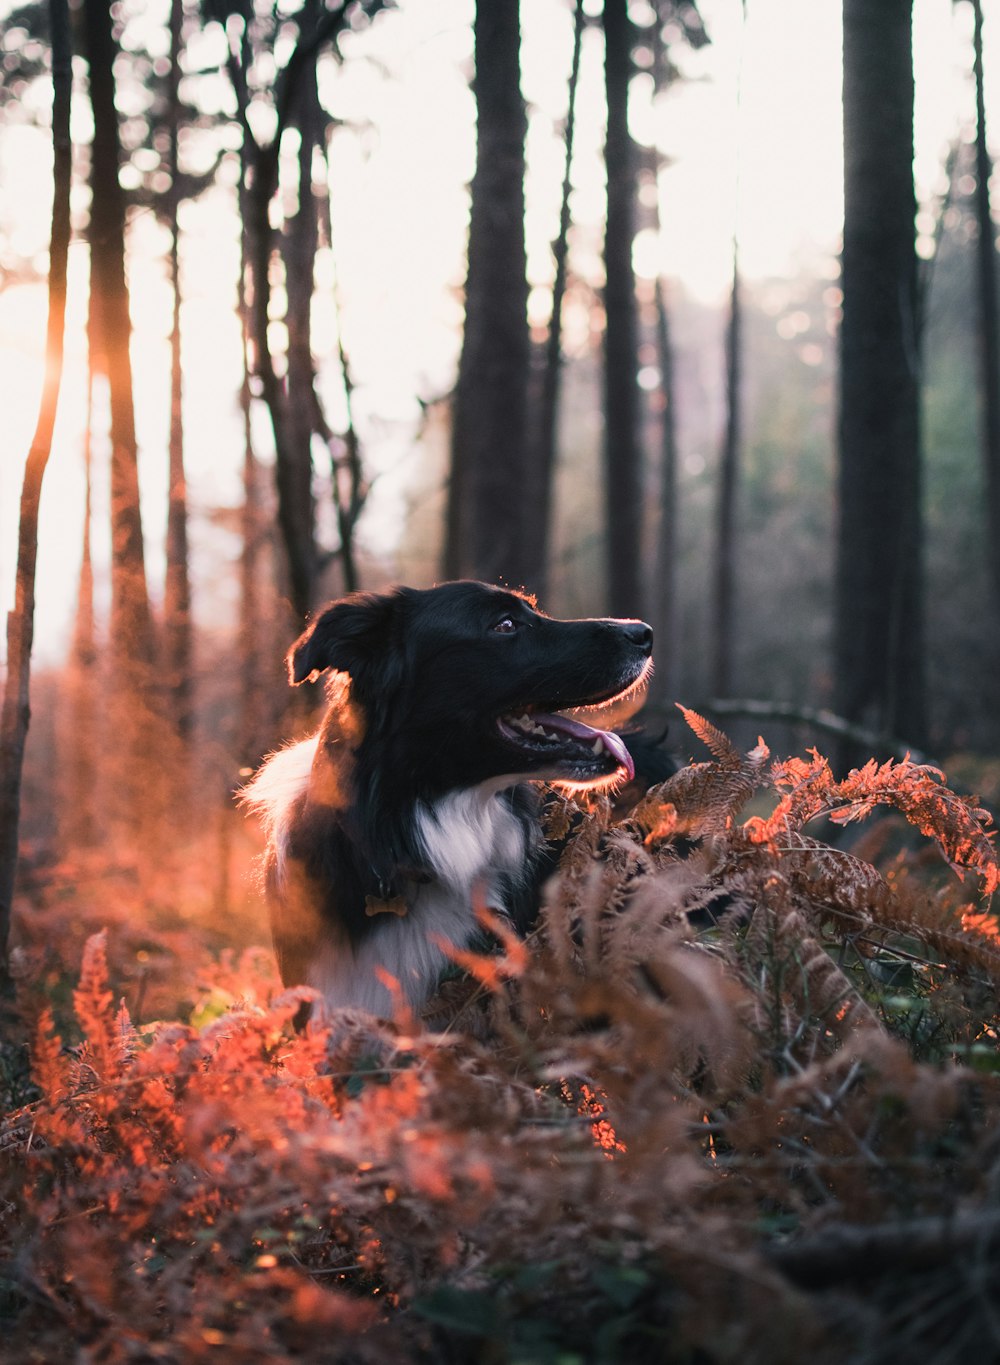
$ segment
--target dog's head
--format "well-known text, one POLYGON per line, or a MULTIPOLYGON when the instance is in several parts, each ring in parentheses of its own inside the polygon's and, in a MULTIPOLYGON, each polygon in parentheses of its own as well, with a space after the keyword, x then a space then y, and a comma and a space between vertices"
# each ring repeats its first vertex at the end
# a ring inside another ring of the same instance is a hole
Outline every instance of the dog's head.
POLYGON ((404 588, 381 594, 356 593, 331 605, 319 615, 289 651, 289 679, 297 685, 330 670, 350 676, 350 699, 363 712, 364 736, 358 752, 378 750, 378 762, 402 764, 401 780, 440 791, 495 780, 544 779, 589 786, 605 785, 631 775, 631 760, 620 737, 563 713, 616 700, 639 686, 651 670, 652 630, 641 621, 602 619, 562 621, 545 616, 523 595, 478 582, 460 580, 423 591, 404 588))

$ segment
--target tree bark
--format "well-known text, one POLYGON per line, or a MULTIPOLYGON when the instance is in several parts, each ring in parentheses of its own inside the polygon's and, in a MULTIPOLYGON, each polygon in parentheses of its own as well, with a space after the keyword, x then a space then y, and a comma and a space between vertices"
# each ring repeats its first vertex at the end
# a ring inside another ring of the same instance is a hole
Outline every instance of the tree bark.
POLYGON ((66 674, 66 758, 62 766, 65 776, 63 807, 60 816, 60 829, 74 847, 90 847, 95 844, 98 832, 95 817, 98 799, 95 790, 96 756, 99 746, 98 734, 99 720, 96 704, 98 692, 97 668, 98 658, 94 603, 94 579, 92 555, 92 466, 94 373, 88 365, 88 394, 84 450, 85 491, 82 548, 73 636, 66 674))
POLYGON ((978 354, 980 370, 981 443, 987 500, 988 530, 987 538, 996 609, 1000 613, 1000 320, 998 316, 996 232, 991 213, 990 186, 992 163, 988 148, 984 94, 982 28, 983 20, 981 0, 972 0, 974 15, 974 74, 977 112, 975 213, 978 229, 976 248, 978 284, 978 354))
POLYGON ((664 279, 657 281, 656 308, 656 333, 663 406, 661 421, 659 486, 659 515, 657 523, 655 557, 656 571, 650 611, 656 645, 656 691, 665 701, 674 699, 678 683, 680 644, 680 615, 678 595, 678 462, 676 386, 668 300, 664 279))
POLYGON ((242 763, 253 766, 268 746, 268 728, 265 722, 264 690, 259 645, 263 620, 259 579, 259 570, 263 533, 259 486, 260 471, 253 448, 248 385, 245 380, 241 388, 241 407, 243 415, 244 453, 243 479, 244 497, 241 519, 242 545, 240 568, 239 666, 240 687, 239 754, 242 763))
POLYGON ((464 334, 453 412, 452 455, 444 571, 451 577, 471 576, 518 585, 524 582, 528 560, 523 506, 527 472, 527 401, 530 359, 524 231, 524 152, 526 116, 520 89, 520 30, 517 0, 478 0, 475 19, 477 162, 472 187, 464 334))
MULTIPOLYGON (((660 379, 661 409, 658 514, 656 522, 654 576, 648 617, 654 629, 656 672, 654 676, 655 695, 664 703, 676 699, 680 681, 680 608, 678 582, 679 468, 676 371, 671 333, 670 298, 666 280, 660 275, 656 282, 656 340, 660 379)), ((660 21, 653 26, 652 36, 654 81, 657 93, 666 90, 674 74, 664 39, 661 12, 660 21)), ((654 203, 654 225, 658 235, 661 228, 661 207, 657 181, 654 203)), ((657 157, 656 174, 663 169, 664 161, 657 157)))
MULTIPOLYGON (((300 134, 298 158, 298 207, 286 224, 281 243, 287 297, 286 324, 288 334, 287 369, 284 391, 286 449, 283 456, 288 467, 283 477, 300 545, 301 570, 308 576, 308 600, 296 603, 298 609, 315 606, 319 568, 319 553, 315 538, 315 509, 312 444, 316 423, 315 371, 312 352, 311 319, 316 254, 318 243, 316 207, 312 191, 312 161, 319 128, 320 114, 315 62, 303 70, 296 85, 291 117, 300 134)), ((308 5, 302 15, 302 23, 315 22, 308 5)))
POLYGON ((911 49, 911 0, 888 0, 877 6, 865 0, 844 0, 844 100, 845 212, 843 259, 843 318, 840 337, 839 512, 835 590, 834 665, 836 710, 852 723, 926 747, 923 621, 921 479, 919 448, 919 375, 913 174, 913 79, 911 49))
POLYGON ((170 24, 171 46, 168 82, 169 158, 168 165, 171 181, 169 206, 171 243, 169 253, 172 299, 168 504, 164 614, 164 649, 171 718, 180 739, 189 740, 192 727, 192 660, 191 605, 188 554, 188 521, 184 453, 183 398, 181 342, 180 230, 178 222, 180 199, 179 134, 181 111, 179 91, 183 12, 183 0, 171 0, 170 24))
POLYGON ((275 445, 275 479, 278 498, 278 523, 285 552, 291 605, 297 619, 304 620, 313 604, 316 575, 316 550, 311 483, 311 454, 295 444, 289 429, 288 410, 284 386, 276 371, 268 337, 270 290, 269 274, 272 251, 272 232, 269 220, 269 207, 275 184, 271 177, 269 149, 255 149, 247 160, 252 167, 247 191, 242 197, 250 298, 248 312, 253 372, 270 417, 275 445))
POLYGON ((737 536, 736 506, 741 448, 742 306, 739 267, 738 243, 734 232, 732 285, 725 348, 726 376, 726 422, 720 458, 713 565, 712 664, 713 687, 717 696, 724 697, 730 693, 733 683, 733 648, 735 628, 737 536))
POLYGON ((604 452, 607 518, 608 603, 613 616, 640 617, 644 605, 641 581, 643 500, 638 376, 638 322, 632 254, 636 225, 637 155, 628 127, 628 96, 632 65, 633 30, 628 15, 627 0, 605 0, 603 18, 605 42, 607 214, 605 241, 605 447, 604 452))
POLYGON ((119 180, 120 147, 113 72, 118 45, 113 32, 111 8, 100 0, 83 0, 83 22, 94 129, 91 151, 91 200, 89 238, 91 253, 91 286, 94 297, 95 332, 101 352, 100 368, 107 375, 110 395, 111 445, 112 598, 110 636, 112 665, 117 682, 125 692, 148 687, 153 660, 153 633, 144 561, 130 354, 131 322, 125 268, 125 199, 119 180))
POLYGON ((7 617, 8 660, 0 727, 0 977, 7 983, 9 935, 18 853, 21 782, 25 747, 30 719, 30 667, 33 642, 38 516, 43 478, 51 450, 63 365, 67 264, 70 235, 70 196, 72 173, 70 110, 72 83, 72 43, 67 0, 50 0, 49 9, 53 91, 52 134, 54 159, 53 172, 54 185, 48 285, 48 314, 44 381, 38 419, 24 473, 21 496, 14 610, 7 617))

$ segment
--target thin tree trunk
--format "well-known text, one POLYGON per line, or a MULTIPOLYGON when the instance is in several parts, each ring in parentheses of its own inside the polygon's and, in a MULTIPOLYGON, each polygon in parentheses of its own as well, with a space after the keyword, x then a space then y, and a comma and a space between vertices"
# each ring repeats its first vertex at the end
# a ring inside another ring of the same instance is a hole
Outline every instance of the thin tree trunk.
POLYGON ((240 755, 247 762, 258 754, 258 747, 263 741, 258 701, 260 693, 259 661, 257 645, 262 616, 258 583, 258 570, 261 530, 261 513, 258 486, 258 467, 253 448, 249 410, 249 391, 245 382, 241 389, 241 404, 244 416, 244 448, 242 532, 243 545, 240 564, 240 646, 239 651, 241 690, 240 755))
POLYGON ((112 664, 117 685, 127 694, 148 688, 153 659, 153 633, 146 578, 140 506, 130 351, 131 323, 125 269, 125 200, 119 180, 120 148, 113 71, 118 45, 113 33, 111 8, 100 0, 83 0, 83 22, 94 125, 91 153, 91 202, 90 215, 91 278, 102 367, 109 381, 111 424, 111 461, 112 597, 110 637, 112 664))
POLYGON ((1000 319, 998 315, 996 234, 991 212, 990 185, 992 162, 988 148, 984 93, 982 31, 983 20, 981 0, 972 0, 974 15, 974 70, 977 112, 975 209, 978 231, 976 246, 979 302, 978 331, 981 396, 981 442, 988 510, 988 543, 996 607, 1000 612, 1000 319))
POLYGON ((557 422, 563 363, 562 350, 562 312, 567 280, 568 236, 571 220, 570 203, 572 187, 571 174, 575 135, 576 109, 584 19, 583 0, 575 0, 573 45, 567 98, 568 107, 565 131, 565 158, 558 234, 553 244, 554 275, 551 314, 544 355, 535 419, 535 436, 529 473, 528 495, 526 499, 525 582, 544 600, 548 583, 548 562, 553 478, 557 457, 557 422))
MULTIPOLYGON (((660 380, 661 409, 658 515, 656 522, 654 572, 649 618, 654 628, 656 671, 654 678, 655 693, 665 704, 675 699, 680 685, 680 610, 678 584, 679 467, 676 375, 670 320, 670 300, 666 281, 661 274, 656 280, 656 341, 660 380)), ((652 26, 654 88, 658 93, 667 89, 672 73, 661 21, 652 26)), ((658 236, 662 228, 658 178, 654 203, 654 225, 658 236)), ((657 177, 664 163, 657 159, 657 177)))
MULTIPOLYGON (((295 438, 287 388, 276 371, 268 337, 271 290, 269 274, 273 242, 269 207, 278 185, 279 153, 283 134, 294 112, 302 81, 315 78, 315 64, 322 46, 333 39, 346 22, 347 8, 325 12, 311 0, 309 21, 302 23, 299 41, 279 76, 275 95, 277 124, 273 139, 267 145, 256 142, 248 117, 249 99, 246 76, 249 53, 245 36, 241 56, 231 53, 228 65, 244 137, 242 204, 249 292, 248 319, 254 372, 270 416, 275 442, 275 478, 278 497, 278 524, 286 555, 291 603, 297 618, 303 619, 314 604, 319 566, 312 494, 311 440, 307 446, 295 438)), ((381 5, 369 0, 368 13, 376 13, 381 5)), ((308 406, 311 413, 316 402, 313 395, 308 406)))
MULTIPOLYGON (((343 455, 333 460, 333 477, 340 546, 340 555, 344 588, 348 592, 356 590, 360 585, 354 529, 368 493, 363 473, 360 440, 354 416, 354 381, 341 327, 342 316, 338 307, 338 355, 344 387, 346 419, 345 430, 342 437, 343 455)), ((323 423, 328 444, 337 439, 323 423)))
POLYGON ((72 172, 72 147, 70 135, 70 109, 72 85, 72 41, 67 0, 49 0, 53 93, 52 133, 54 185, 48 285, 48 313, 44 383, 37 424, 25 467, 21 496, 14 610, 7 617, 7 671, 0 725, 0 972, 5 983, 9 980, 8 953, 14 886, 17 866, 21 784, 25 748, 30 719, 30 667, 33 642, 38 515, 43 476, 50 455, 63 367, 67 265, 70 232, 70 195, 72 172))
POLYGON ((678 453, 675 372, 665 280, 657 280, 656 309, 656 333, 663 405, 661 426, 659 488, 659 516, 656 535, 656 572, 651 607, 651 616, 656 642, 656 692, 665 700, 674 700, 679 681, 680 623, 677 581, 678 554, 677 539, 678 517, 678 453))
MULTIPOLYGON (((736 618, 737 503, 742 437, 742 305, 739 252, 740 168, 740 148, 737 136, 730 307, 725 340, 725 425, 720 454, 712 571, 711 642, 711 664, 712 686, 717 696, 724 697, 730 694, 733 684, 734 639, 736 618)), ((742 116, 743 58, 747 12, 746 0, 743 0, 740 63, 737 79, 737 122, 742 116)))
MULTIPOLYGON (((847 720, 925 748, 926 724, 923 633, 921 476, 919 446, 919 370, 913 173, 913 94, 911 0, 844 0, 844 99, 845 211, 843 259, 843 317, 840 342, 839 491, 834 643, 835 709, 847 720)), ((842 755, 843 762, 862 757, 856 753, 842 755)))
MULTIPOLYGON (((285 389, 288 486, 295 505, 295 518, 305 546, 309 541, 309 601, 314 606, 319 572, 319 556, 314 537, 315 509, 313 482, 312 438, 316 428, 315 372, 311 336, 311 316, 316 254, 318 245, 317 210, 312 191, 312 166, 321 116, 314 62, 301 72, 296 88, 291 117, 300 134, 298 157, 298 202, 295 214, 288 220, 281 242, 287 298, 286 321, 288 339, 285 389)), ((302 11, 302 24, 315 24, 315 4, 311 2, 302 11)))
POLYGON ((180 62, 183 0, 171 0, 170 24, 171 48, 168 81, 168 114, 170 129, 169 164, 171 187, 169 203, 171 240, 169 258, 173 298, 172 303, 169 456, 169 481, 164 608, 164 644, 167 684, 171 705, 171 717, 179 738, 187 741, 192 729, 191 626, 191 605, 188 554, 188 521, 184 453, 183 400, 181 351, 181 301, 179 243, 180 170, 179 166, 180 82, 180 62))
POLYGON ((628 127, 628 97, 632 65, 633 30, 628 15, 627 0, 605 0, 603 15, 605 41, 607 214, 605 242, 605 464, 607 527, 608 593, 611 614, 631 617, 641 615, 644 606, 641 580, 643 504, 638 367, 638 321, 632 253, 636 229, 637 154, 628 127))
POLYGON ((272 232, 269 220, 269 207, 274 187, 262 170, 263 158, 256 156, 248 193, 244 197, 244 226, 247 238, 250 287, 249 323, 253 357, 253 370, 270 417, 275 443, 275 476, 278 499, 278 523, 286 555, 291 603, 296 617, 304 620, 313 604, 316 575, 316 553, 311 482, 311 452, 295 442, 291 432, 285 387, 276 371, 268 337, 270 289, 269 273, 272 251, 272 232))
MULTIPOLYGON (((266 728, 262 722, 262 698, 265 692, 261 685, 259 643, 263 621, 259 583, 259 567, 263 528, 259 481, 260 471, 254 452, 252 431, 249 338, 245 299, 241 288, 238 306, 240 316, 243 363, 243 378, 240 390, 240 405, 243 421, 244 456, 243 475, 244 500, 241 519, 242 547, 240 571, 239 664, 240 688, 239 755, 244 764, 252 765, 259 758, 267 742, 266 728)), ((246 265, 244 250, 243 270, 246 265)))
POLYGON ((737 240, 734 234, 732 287, 725 348, 726 364, 726 424, 720 458, 718 496, 716 511, 712 626, 713 630, 712 661, 713 690, 718 697, 729 696, 733 681, 733 644, 735 624, 735 597, 737 545, 736 505, 741 447, 742 310, 737 240))
POLYGON ((329 188, 328 144, 325 130, 317 124, 317 143, 327 173, 325 185, 314 190, 314 201, 320 240, 329 248, 332 276, 327 295, 332 305, 337 338, 337 348, 344 393, 345 424, 343 432, 336 432, 329 425, 318 393, 313 385, 311 405, 315 432, 326 444, 330 454, 331 486, 339 538, 336 554, 341 564, 341 574, 344 591, 351 592, 360 586, 355 530, 368 495, 369 486, 365 477, 361 441, 355 418, 354 383, 352 368, 345 340, 329 188))
POLYGON ((95 703, 97 695, 97 648, 94 603, 94 578, 92 556, 92 469, 94 372, 88 363, 88 394, 84 450, 85 493, 82 550, 73 636, 67 671, 66 782, 63 818, 59 823, 74 847, 91 847, 96 841, 95 808, 95 784, 98 716, 95 703))
POLYGON ((446 574, 523 583, 526 566, 524 497, 527 475, 527 400, 530 360, 524 227, 524 152, 526 117, 520 86, 520 26, 517 0, 478 0, 475 19, 477 130, 477 162, 472 187, 464 336, 453 410, 452 457, 445 560, 446 574))

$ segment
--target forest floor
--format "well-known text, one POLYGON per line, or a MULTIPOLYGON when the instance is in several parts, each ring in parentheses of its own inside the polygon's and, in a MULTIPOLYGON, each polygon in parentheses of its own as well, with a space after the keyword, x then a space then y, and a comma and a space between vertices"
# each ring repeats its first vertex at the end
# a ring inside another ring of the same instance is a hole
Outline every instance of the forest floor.
MULTIPOLYGON (((683 770, 622 819, 600 803, 585 811, 558 803, 549 818, 569 844, 536 931, 522 944, 495 922, 484 923, 484 951, 456 963, 423 1021, 342 1013, 327 1027, 294 1028, 302 993, 281 993, 250 872, 255 844, 239 817, 220 816, 172 858, 47 857, 39 847, 25 861, 14 967, 20 993, 0 1056, 5 1115, 0 1124, 0 1328, 6 1360, 296 1362, 756 1362, 949 1362, 1000 1355, 993 1291, 1000 1264, 1000 938, 988 901, 1000 881, 987 812, 926 767, 874 763, 838 783, 820 755, 774 763, 763 744, 742 755, 714 728, 689 715, 712 758, 683 770)), ((961 764, 962 787, 989 771, 961 764)))

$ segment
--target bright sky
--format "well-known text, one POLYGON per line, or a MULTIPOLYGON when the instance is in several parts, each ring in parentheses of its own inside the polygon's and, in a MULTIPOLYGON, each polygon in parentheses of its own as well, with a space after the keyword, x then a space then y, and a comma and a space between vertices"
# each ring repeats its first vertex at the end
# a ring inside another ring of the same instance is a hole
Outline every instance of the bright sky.
MULTIPOLYGON (((465 80, 471 63, 471 0, 400 0, 400 8, 353 41, 346 66, 324 72, 324 96, 340 115, 372 125, 362 137, 344 131, 334 138, 331 177, 336 266, 327 252, 318 262, 319 288, 329 291, 336 272, 368 451, 386 475, 372 504, 368 533, 385 542, 402 516, 417 402, 450 389, 459 342, 468 181, 474 166, 474 105, 465 80)), ((640 141, 656 141, 672 160, 661 178, 661 238, 644 232, 636 242, 636 268, 649 275, 659 268, 702 301, 720 300, 727 284, 736 204, 744 272, 752 278, 825 270, 836 253, 841 214, 839 0, 749 0, 745 34, 740 0, 700 0, 712 45, 680 59, 688 79, 654 105, 645 81, 635 82, 632 127, 640 141)), ((239 503, 242 438, 238 412, 239 344, 233 305, 238 256, 229 182, 184 209, 185 418, 201 620, 219 619, 235 606, 235 582, 225 568, 239 550, 235 538, 208 526, 206 511, 239 503)), ((58 658, 68 629, 79 561, 83 496, 80 435, 85 407, 85 247, 76 243, 71 252, 71 289, 63 402, 43 501, 37 639, 42 659, 58 658)), ((529 136, 528 231, 533 316, 544 322, 562 168, 559 122, 565 111, 572 28, 567 0, 535 0, 523 6, 523 86, 532 114, 529 136)), ((169 300, 162 259, 165 237, 150 213, 133 222, 130 273, 135 324, 134 357, 147 556, 153 585, 160 582, 165 511, 169 300)), ((45 323, 43 285, 14 285, 0 292, 0 403, 5 427, 0 457, 0 610, 11 603, 20 475, 36 417, 45 323)), ((971 7, 946 0, 915 0, 918 183, 923 196, 937 190, 948 140, 971 119, 971 7)), ((50 98, 40 85, 19 120, 0 128, 0 264, 26 257, 44 263, 51 194, 47 135, 28 121, 50 98)), ((575 269, 599 285, 603 203, 601 42, 595 31, 585 41, 575 176, 575 269)), ((987 7, 988 114, 1000 128, 1000 23, 996 7, 987 7)), ((108 560, 105 451, 98 447, 94 522, 98 563, 108 560)), ((316 309, 316 340, 321 359, 335 354, 333 309, 316 309)), ((208 29, 190 58, 201 68, 221 58, 219 31, 208 29)), ((203 81, 202 98, 226 107, 226 81, 203 81)), ((166 15, 166 0, 149 0, 143 11, 151 32, 166 15)), ((332 366, 324 394, 334 420, 342 398, 332 366)), ((581 343, 585 319, 569 317, 566 344, 581 343)), ((76 137, 88 135, 85 101, 74 110, 76 137)), ((264 449, 267 423, 257 424, 264 449)))

